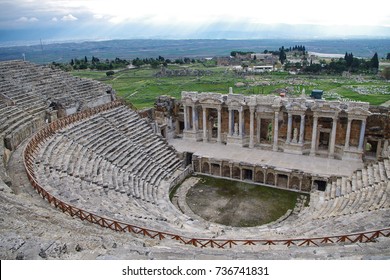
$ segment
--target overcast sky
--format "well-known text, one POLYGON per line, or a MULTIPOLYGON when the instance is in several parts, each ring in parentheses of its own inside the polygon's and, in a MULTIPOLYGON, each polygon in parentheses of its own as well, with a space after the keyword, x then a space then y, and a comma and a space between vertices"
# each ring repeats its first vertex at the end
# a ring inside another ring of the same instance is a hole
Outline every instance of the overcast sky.
POLYGON ((77 34, 81 36, 86 35, 90 32, 98 33, 102 36, 127 38, 136 37, 143 32, 151 36, 159 36, 183 37, 207 31, 212 33, 214 29, 235 30, 240 29, 244 31, 261 30, 266 26, 274 26, 280 24, 298 25, 308 24, 317 26, 316 32, 329 36, 341 36, 350 34, 357 35, 390 36, 390 1, 379 0, 361 1, 324 0, 279 0, 275 1, 247 0, 226 1, 204 0, 193 0, 189 1, 165 0, 158 1, 154 0, 83 0, 0 0, 0 31, 20 31, 20 36, 24 35, 23 30, 36 30, 44 32, 48 30, 60 30, 69 36, 77 34))

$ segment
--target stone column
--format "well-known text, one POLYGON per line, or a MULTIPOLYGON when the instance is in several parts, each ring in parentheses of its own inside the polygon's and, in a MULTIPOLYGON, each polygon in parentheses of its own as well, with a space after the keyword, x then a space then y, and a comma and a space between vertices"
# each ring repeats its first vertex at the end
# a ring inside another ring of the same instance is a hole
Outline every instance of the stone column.
POLYGON ((230 107, 228 110, 228 118, 229 116, 228 125, 228 135, 231 136, 232 136, 233 132, 232 129, 233 131, 232 120, 233 122, 232 117, 232 110, 230 107))
POLYGON ((183 105, 184 109, 184 130, 188 130, 188 119, 187 110, 187 106, 185 105, 183 105))
POLYGON ((384 142, 384 146, 382 152, 382 156, 384 157, 388 157, 388 153, 389 141, 386 139, 384 142))
POLYGON ((260 143, 261 139, 261 117, 258 113, 257 118, 257 142, 260 143))
POLYGON ((242 122, 243 124, 243 119, 242 112, 243 114, 243 109, 242 106, 239 110, 239 126, 238 124, 239 130, 239 135, 241 139, 243 136, 243 127, 242 122))
POLYGON ((221 143, 221 107, 220 107, 216 110, 218 110, 218 128, 217 132, 218 132, 217 138, 217 142, 220 143, 221 143))
POLYGON ((192 107, 192 123, 193 131, 196 132, 197 132, 198 128, 197 121, 196 106, 194 104, 192 107))
POLYGON ((249 148, 253 148, 254 146, 254 108, 252 107, 250 107, 250 137, 249 148))
POLYGON ((329 150, 329 154, 328 157, 330 158, 334 158, 335 144, 336 137, 337 123, 337 117, 333 117, 332 129, 331 134, 331 138, 329 150))
POLYGON ((365 134, 366 122, 366 120, 362 120, 360 132, 359 143, 358 149, 359 151, 363 151, 364 138, 365 134))
POLYGON ((348 118, 347 130, 346 133, 345 144, 344 149, 347 150, 349 149, 350 136, 351 130, 351 125, 352 119, 350 119, 348 118))
POLYGON ((316 142, 317 134, 318 116, 316 115, 315 114, 313 119, 312 136, 311 146, 310 155, 313 156, 314 156, 316 151, 316 142))
POLYGON ((300 128, 299 137, 299 144, 303 144, 304 142, 304 138, 305 122, 305 116, 303 113, 301 116, 300 128))
POLYGON ((207 108, 203 107, 203 142, 207 142, 207 125, 206 112, 207 108))
POLYGON ((288 124, 287 131, 286 144, 289 144, 291 142, 291 138, 292 124, 292 115, 289 111, 288 116, 288 124))
POLYGON ((274 140, 273 147, 273 151, 277 151, 278 149, 278 128, 279 112, 277 111, 275 112, 274 123, 273 136, 274 140))

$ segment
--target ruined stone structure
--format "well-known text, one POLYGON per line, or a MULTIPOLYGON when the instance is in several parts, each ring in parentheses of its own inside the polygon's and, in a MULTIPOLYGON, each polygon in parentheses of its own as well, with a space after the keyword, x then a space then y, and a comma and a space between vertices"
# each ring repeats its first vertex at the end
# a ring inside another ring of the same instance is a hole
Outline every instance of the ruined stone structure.
MULTIPOLYGON (((301 98, 284 98, 276 96, 246 96, 238 94, 230 94, 226 95, 210 93, 182 92, 184 131, 183 129, 183 139, 192 139, 196 141, 211 142, 217 142, 223 144, 277 151, 305 155, 326 157, 340 159, 351 159, 362 160, 364 153, 364 148, 369 140, 366 136, 366 131, 370 131, 371 127, 367 127, 367 122, 372 114, 368 103, 362 102, 348 102, 330 101, 301 98)), ((385 124, 382 130, 383 136, 382 141, 376 145, 379 157, 383 155, 378 151, 385 151, 388 145, 389 137, 389 126, 385 124)))
MULTIPOLYGON (((283 245, 283 251, 275 251, 273 258, 293 257, 308 245, 322 246, 321 251, 334 254, 355 242, 370 242, 359 246, 365 248, 374 256, 387 253, 389 248, 390 174, 388 111, 382 108, 370 108, 364 103, 344 103, 270 97, 246 97, 239 95, 184 93, 182 103, 168 97, 160 97, 154 110, 146 112, 144 119, 135 111, 114 98, 111 90, 102 84, 72 77, 63 72, 22 62, 0 62, 1 84, 2 152, 3 158, 20 158, 12 162, 14 167, 21 163, 25 168, 19 176, 28 176, 22 189, 37 191, 21 195, 5 191, 4 181, 14 189, 19 178, 13 177, 13 181, 6 177, 9 167, 3 164, 0 185, 2 224, 0 239, 2 244, 23 241, 22 246, 12 251, 1 245, 0 255, 15 259, 22 251, 27 258, 42 258, 39 248, 47 231, 59 239, 82 243, 86 235, 78 234, 88 222, 123 233, 102 231, 93 239, 100 240, 106 234, 128 249, 149 252, 144 258, 182 253, 178 258, 194 258, 206 252, 210 257, 240 252, 246 257, 254 252, 258 254, 275 245, 283 245), (211 223, 188 216, 175 207, 169 200, 169 191, 190 172, 191 168, 209 174, 259 182, 302 191, 310 192, 310 205, 287 214, 283 218, 271 224, 250 228, 234 228, 211 223), (281 164, 248 166, 251 156, 262 152, 308 159, 309 164, 323 160, 337 162, 353 166, 361 165, 348 174, 335 173, 326 180, 310 172, 285 168, 281 164), (223 158, 180 154, 165 139, 211 146, 218 152, 222 147, 236 151, 227 161, 223 158), (22 134, 20 140, 13 142, 19 132, 32 123, 35 118, 42 120, 34 129, 22 134), (61 218, 51 219, 50 212, 64 212, 72 217, 63 222, 61 218), (42 198, 48 201, 44 215, 35 215, 30 209, 41 211, 46 206, 36 202, 42 198), (236 155, 249 152, 248 162, 237 162, 236 155), (17 209, 17 222, 13 221, 13 210, 17 209), (51 230, 55 221, 58 230, 51 230), (226 248, 216 253, 217 248, 226 248), (14 138, 6 140, 12 134, 14 138)), ((75 251, 75 257, 82 250, 88 251, 89 244, 80 244, 75 251)), ((58 251, 47 247, 45 255, 57 256, 58 251)), ((313 249, 308 249, 306 258, 312 258, 313 249)), ((54 244, 50 235, 47 244, 54 244)), ((86 258, 96 258, 93 253, 86 258)), ((126 259, 129 250, 124 250, 126 259)))
POLYGON ((10 183, 3 166, 6 166, 12 151, 27 138, 44 125, 62 117, 90 108, 105 104, 115 100, 115 92, 108 86, 92 80, 77 78, 65 72, 45 66, 40 66, 24 61, 6 61, 0 63, 0 114, 1 118, 0 131, 0 137, 4 145, 0 145, 0 154, 2 158, 0 173, 6 182, 10 183))
MULTIPOLYGON (((390 137, 389 116, 389 111, 377 109, 364 102, 351 102, 329 101, 306 98, 287 98, 275 96, 229 94, 182 92, 182 113, 176 114, 177 120, 176 133, 182 136, 183 140, 198 141, 205 143, 218 143, 222 145, 237 147, 245 147, 253 150, 254 155, 264 150, 292 154, 341 160, 359 162, 363 160, 387 158, 390 137)), ((196 172, 243 180, 247 180, 296 190, 309 191, 319 184, 330 182, 331 176, 313 172, 309 174, 298 169, 289 169, 261 164, 250 164, 237 160, 230 161, 214 157, 198 155, 193 158, 193 167, 196 172)))

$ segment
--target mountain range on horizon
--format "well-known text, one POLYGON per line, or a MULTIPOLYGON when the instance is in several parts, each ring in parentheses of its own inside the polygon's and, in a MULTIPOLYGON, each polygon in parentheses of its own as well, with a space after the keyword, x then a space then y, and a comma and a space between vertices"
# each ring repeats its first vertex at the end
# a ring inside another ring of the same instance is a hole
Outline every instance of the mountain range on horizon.
POLYGON ((197 39, 175 40, 149 39, 113 40, 101 40, 97 41, 89 40, 85 41, 52 43, 42 40, 35 41, 31 44, 16 46, 6 46, 0 47, 0 61, 5 60, 25 59, 32 62, 43 64, 53 62, 68 62, 73 58, 96 57, 106 59, 113 59, 117 57, 123 59, 146 58, 162 56, 166 58, 191 57, 204 58, 218 56, 229 56, 231 51, 246 51, 259 52, 277 50, 282 46, 287 47, 298 45, 304 45, 309 52, 341 55, 352 52, 357 57, 371 58, 377 52, 380 58, 386 57, 390 49, 390 39, 365 39, 314 39, 316 40, 272 39, 234 40, 218 39, 197 39))
POLYGON ((28 27, 17 29, 0 29, 0 45, 4 46, 40 44, 40 40, 47 42, 63 42, 111 40, 120 39, 170 39, 174 40, 193 39, 219 39, 236 40, 259 39, 278 39, 301 40, 330 39, 370 39, 379 38, 390 39, 390 27, 378 26, 327 26, 308 24, 266 24, 253 26, 242 23, 227 23, 220 22, 203 28, 187 30, 182 29, 178 26, 171 26, 151 27, 141 23, 135 24, 127 24, 119 25, 114 28, 106 26, 73 27, 73 23, 68 26, 64 26, 58 27, 50 26, 43 28, 28 27))

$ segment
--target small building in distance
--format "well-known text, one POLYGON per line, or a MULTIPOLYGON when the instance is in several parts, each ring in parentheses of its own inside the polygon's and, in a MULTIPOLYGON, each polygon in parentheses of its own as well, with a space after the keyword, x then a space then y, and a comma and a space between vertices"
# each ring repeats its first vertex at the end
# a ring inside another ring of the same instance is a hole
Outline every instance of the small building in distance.
POLYGON ((250 68, 251 70, 252 71, 256 73, 270 72, 274 70, 274 66, 272 65, 257 65, 250 68))
POLYGON ((261 53, 252 53, 251 55, 251 59, 265 64, 269 64, 273 65, 279 59, 276 57, 274 57, 272 53, 265 53, 267 54, 261 53))

